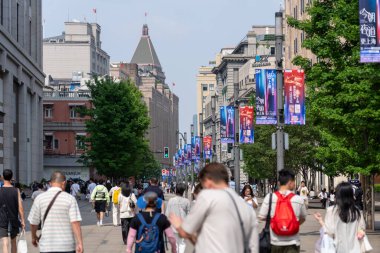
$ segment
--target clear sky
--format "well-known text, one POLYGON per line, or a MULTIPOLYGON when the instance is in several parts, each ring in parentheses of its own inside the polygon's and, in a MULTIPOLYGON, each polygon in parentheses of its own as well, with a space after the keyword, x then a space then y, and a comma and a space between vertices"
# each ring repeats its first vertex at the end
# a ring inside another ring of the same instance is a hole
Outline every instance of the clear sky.
POLYGON ((252 25, 274 25, 274 13, 280 9, 281 0, 43 0, 44 37, 54 36, 62 33, 65 21, 76 19, 82 21, 95 22, 93 7, 97 9, 97 21, 102 29, 101 39, 103 49, 111 56, 111 62, 130 61, 140 39, 142 27, 146 19, 150 30, 150 35, 167 78, 166 81, 180 100, 180 131, 188 131, 192 122, 192 117, 196 112, 196 77, 198 66, 207 65, 223 47, 237 45, 246 34, 252 25), (177 84, 173 88, 172 83, 177 84), (144 13, 148 14, 147 19, 144 13))

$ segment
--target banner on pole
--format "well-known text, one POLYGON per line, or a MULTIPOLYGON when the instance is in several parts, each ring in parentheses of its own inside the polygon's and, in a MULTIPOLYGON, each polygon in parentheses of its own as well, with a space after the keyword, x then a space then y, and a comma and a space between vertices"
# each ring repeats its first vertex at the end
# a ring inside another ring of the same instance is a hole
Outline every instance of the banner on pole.
POLYGON ((220 120, 221 118, 220 126, 220 130, 221 142, 224 143, 234 143, 234 139, 235 127, 234 123, 235 113, 235 108, 232 106, 221 106, 220 109, 220 120))
POLYGON ((191 164, 192 158, 192 146, 191 144, 187 144, 187 155, 186 159, 189 164, 191 164))
POLYGON ((303 70, 286 70, 284 73, 284 83, 285 103, 284 110, 285 124, 292 125, 305 125, 305 76, 303 70))
POLYGON ((201 145, 200 137, 198 136, 194 136, 192 139, 192 160, 194 160, 195 161, 200 159, 200 143, 201 145))
POLYGON ((243 106, 245 107, 240 107, 240 143, 245 144, 254 143, 254 138, 253 119, 253 114, 254 114, 253 110, 253 106, 243 106))
POLYGON ((203 138, 204 152, 204 158, 206 159, 210 159, 211 161, 212 157, 212 137, 210 136, 206 136, 203 138))
POLYGON ((256 124, 264 124, 268 125, 277 123, 277 77, 276 70, 272 69, 256 69, 255 75, 256 83, 256 124))
POLYGON ((369 63, 380 62, 380 4, 380 0, 359 0, 359 10, 360 32, 360 46, 361 44, 360 53, 360 63, 369 63))

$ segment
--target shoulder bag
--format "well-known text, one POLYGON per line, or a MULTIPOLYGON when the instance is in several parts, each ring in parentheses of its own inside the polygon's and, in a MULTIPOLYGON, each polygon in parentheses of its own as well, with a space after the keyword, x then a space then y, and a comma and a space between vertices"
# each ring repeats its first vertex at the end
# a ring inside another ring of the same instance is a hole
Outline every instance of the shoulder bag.
POLYGON ((259 237, 259 253, 270 253, 271 251, 271 245, 270 226, 271 217, 272 199, 272 193, 270 193, 269 202, 269 208, 268 213, 266 219, 266 223, 264 228, 260 234, 259 237))
POLYGON ((228 194, 232 201, 235 207, 236 211, 238 215, 239 220, 242 233, 243 238, 244 252, 245 253, 250 253, 251 251, 249 247, 249 243, 252 232, 252 229, 247 236, 244 230, 244 224, 241 217, 239 210, 234 198, 231 193, 230 193, 226 190, 225 192, 228 194))
MULTIPOLYGON (((46 210, 43 218, 42 223, 39 224, 39 228, 41 228, 41 230, 43 226, 50 210, 54 203, 60 193, 62 193, 62 191, 59 191, 54 197, 49 204, 46 210)), ((42 231, 38 238, 38 240, 41 238, 42 234, 42 231)))

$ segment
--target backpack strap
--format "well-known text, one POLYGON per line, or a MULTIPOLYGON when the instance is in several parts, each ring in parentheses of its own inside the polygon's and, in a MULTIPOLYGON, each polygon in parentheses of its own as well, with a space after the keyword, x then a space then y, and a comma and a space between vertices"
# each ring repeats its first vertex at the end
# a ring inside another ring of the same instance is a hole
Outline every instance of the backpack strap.
POLYGON ((154 226, 156 225, 158 221, 161 216, 161 214, 160 213, 156 213, 152 221, 151 225, 154 226))
POLYGON ((137 217, 142 224, 143 226, 147 226, 148 225, 145 220, 142 214, 140 212, 139 214, 138 212, 137 217))
POLYGON ((269 208, 268 213, 266 219, 265 230, 268 231, 269 231, 270 224, 271 218, 272 201, 273 196, 271 192, 269 198, 269 208))

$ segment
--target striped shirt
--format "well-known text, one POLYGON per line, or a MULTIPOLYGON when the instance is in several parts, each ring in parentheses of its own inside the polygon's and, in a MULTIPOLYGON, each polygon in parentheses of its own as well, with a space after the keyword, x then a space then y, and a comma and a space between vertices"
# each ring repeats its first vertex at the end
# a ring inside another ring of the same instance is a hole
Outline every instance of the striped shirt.
MULTIPOLYGON (((79 208, 77 202, 73 196, 63 191, 57 198, 50 210, 42 229, 42 236, 39 243, 40 252, 62 252, 75 251, 76 248, 74 235, 72 230, 71 223, 82 220, 79 208)), ((34 202, 28 217, 30 224, 37 225, 41 222, 49 204, 56 194, 61 189, 57 187, 51 187, 48 191, 37 196, 34 202)))

